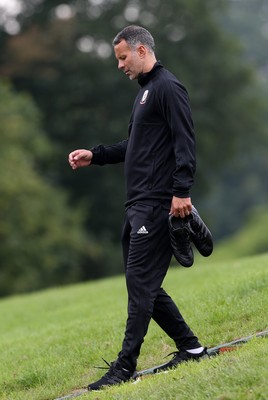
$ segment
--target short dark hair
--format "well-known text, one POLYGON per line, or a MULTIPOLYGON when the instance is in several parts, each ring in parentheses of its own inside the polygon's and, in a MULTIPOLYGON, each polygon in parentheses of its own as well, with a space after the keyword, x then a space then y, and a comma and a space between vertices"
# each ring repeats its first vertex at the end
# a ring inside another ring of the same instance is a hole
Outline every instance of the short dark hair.
POLYGON ((126 27, 121 31, 117 34, 113 41, 113 46, 115 46, 121 42, 123 40, 125 40, 131 48, 135 48, 136 46, 141 44, 148 48, 150 52, 154 53, 155 48, 155 44, 154 39, 150 32, 144 28, 140 26, 135 25, 131 25, 126 27))

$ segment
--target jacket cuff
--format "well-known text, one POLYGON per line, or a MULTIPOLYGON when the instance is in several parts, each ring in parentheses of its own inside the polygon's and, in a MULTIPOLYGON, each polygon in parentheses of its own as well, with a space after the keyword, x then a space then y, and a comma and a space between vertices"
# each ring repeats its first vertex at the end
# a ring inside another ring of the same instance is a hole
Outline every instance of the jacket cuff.
POLYGON ((91 162, 91 164, 102 165, 103 165, 102 160, 103 156, 100 145, 92 148, 89 150, 92 152, 93 156, 91 162))
POLYGON ((173 190, 173 194, 175 197, 182 198, 188 198, 190 197, 190 193, 188 189, 186 190, 180 189, 176 189, 178 190, 173 190))

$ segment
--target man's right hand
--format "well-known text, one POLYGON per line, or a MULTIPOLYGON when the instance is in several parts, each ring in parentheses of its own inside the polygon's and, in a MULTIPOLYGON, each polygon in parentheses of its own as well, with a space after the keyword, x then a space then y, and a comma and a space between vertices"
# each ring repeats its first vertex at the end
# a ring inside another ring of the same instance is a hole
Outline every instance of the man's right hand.
POLYGON ((83 149, 79 149, 70 153, 69 156, 68 160, 71 167, 74 170, 80 167, 85 167, 90 165, 93 157, 93 153, 89 150, 83 149))

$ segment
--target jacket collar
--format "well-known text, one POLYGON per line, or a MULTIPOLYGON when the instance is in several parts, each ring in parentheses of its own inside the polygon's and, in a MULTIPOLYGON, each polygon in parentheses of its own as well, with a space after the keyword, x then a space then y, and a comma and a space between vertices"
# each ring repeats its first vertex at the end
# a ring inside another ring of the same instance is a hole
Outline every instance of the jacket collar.
POLYGON ((152 78, 155 75, 156 71, 163 67, 163 66, 160 61, 157 61, 154 65, 152 69, 149 72, 145 73, 141 73, 138 77, 138 82, 141 87, 145 86, 152 78))

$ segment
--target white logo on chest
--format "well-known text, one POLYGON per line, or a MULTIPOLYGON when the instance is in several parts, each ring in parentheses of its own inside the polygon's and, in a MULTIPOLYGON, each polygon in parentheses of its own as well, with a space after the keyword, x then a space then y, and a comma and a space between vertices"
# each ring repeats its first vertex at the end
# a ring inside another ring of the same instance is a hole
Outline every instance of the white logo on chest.
POLYGON ((149 90, 145 90, 145 91, 140 102, 140 104, 145 104, 146 101, 149 93, 149 90))

